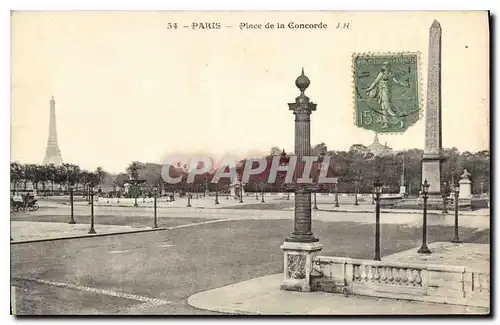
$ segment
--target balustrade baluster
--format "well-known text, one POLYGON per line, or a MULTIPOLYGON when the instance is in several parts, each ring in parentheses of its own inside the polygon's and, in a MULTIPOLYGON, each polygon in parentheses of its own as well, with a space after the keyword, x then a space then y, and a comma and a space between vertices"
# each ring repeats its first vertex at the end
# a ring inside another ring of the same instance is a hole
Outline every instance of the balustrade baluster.
POLYGON ((367 280, 371 282, 373 279, 372 267, 373 268, 371 265, 367 265, 368 272, 366 273, 368 273, 367 276, 367 280))
POLYGON ((422 279, 420 275, 420 271, 418 270, 414 270, 415 278, 415 280, 414 281, 416 286, 420 286, 421 285, 422 279))
POLYGON ((354 265, 354 278, 355 280, 359 280, 360 278, 360 274, 359 265, 354 265))
POLYGON ((407 279, 406 276, 406 270, 402 268, 403 269, 399 269, 399 282, 403 285, 405 284, 407 279))
POLYGON ((411 269, 407 269, 406 273, 407 277, 407 284, 409 285, 413 285, 414 278, 413 273, 411 269))
POLYGON ((396 283, 399 281, 399 273, 397 268, 392 268, 392 272, 393 282, 396 283))
POLYGON ((361 280, 366 281, 367 279, 366 265, 360 265, 361 273, 361 280))
POLYGON ((392 273, 392 269, 388 267, 386 268, 387 278, 387 279, 389 283, 392 283, 393 279, 392 273))

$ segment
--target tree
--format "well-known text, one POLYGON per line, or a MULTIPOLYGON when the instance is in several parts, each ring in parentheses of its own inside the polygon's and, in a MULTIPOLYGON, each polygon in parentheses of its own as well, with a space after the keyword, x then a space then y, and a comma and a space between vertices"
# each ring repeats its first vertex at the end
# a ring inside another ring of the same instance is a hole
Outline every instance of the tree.
POLYGON ((135 180, 139 179, 139 171, 143 168, 143 164, 141 162, 135 161, 134 160, 127 168, 127 170, 126 170, 130 177, 130 178, 135 180))
POLYGON ((120 186, 127 180, 129 179, 129 175, 126 173, 120 173, 115 176, 114 179, 115 184, 119 185, 120 186))
POLYGON ((10 165, 10 175, 11 183, 13 186, 13 190, 16 191, 17 189, 17 184, 23 177, 23 169, 21 165, 17 162, 11 162, 10 165))
POLYGON ((79 166, 72 164, 67 164, 68 175, 68 179, 67 180, 69 185, 74 185, 77 190, 78 187, 78 183, 80 182, 81 174, 81 170, 79 166))
POLYGON ((51 186, 51 190, 54 191, 54 185, 56 181, 57 173, 57 169, 55 165, 53 164, 48 164, 50 165, 46 165, 44 171, 45 177, 45 181, 46 181, 50 182, 51 186))
POLYGON ((322 154, 320 153, 324 153, 326 154, 328 150, 326 145, 324 142, 320 142, 322 143, 316 145, 311 148, 311 155, 314 156, 318 156, 322 154))
POLYGON ((144 163, 139 171, 139 178, 145 180, 148 185, 151 186, 158 182, 161 178, 161 174, 162 166, 158 164, 150 163, 144 163))
POLYGON ((37 187, 37 183, 35 182, 36 178, 36 174, 38 166, 34 164, 25 164, 24 166, 23 164, 24 176, 24 187, 25 191, 27 187, 27 182, 31 182, 32 183, 34 188, 36 189, 37 187))
POLYGON ((272 147, 271 147, 269 156, 274 156, 279 155, 283 152, 282 151, 279 147, 275 146, 274 146, 272 147))
POLYGON ((38 187, 39 183, 42 183, 42 187, 44 192, 45 190, 45 183, 46 179, 45 166, 41 165, 29 165, 33 168, 34 172, 34 180, 35 189, 38 190, 38 187))
POLYGON ((64 164, 56 167, 55 176, 55 182, 60 185, 59 186, 60 191, 62 191, 62 187, 63 185, 67 185, 68 181, 68 175, 67 164, 64 164))
POLYGON ((96 182, 99 188, 100 190, 101 188, 101 186, 106 175, 106 173, 102 167, 97 167, 94 173, 96 176, 96 182))

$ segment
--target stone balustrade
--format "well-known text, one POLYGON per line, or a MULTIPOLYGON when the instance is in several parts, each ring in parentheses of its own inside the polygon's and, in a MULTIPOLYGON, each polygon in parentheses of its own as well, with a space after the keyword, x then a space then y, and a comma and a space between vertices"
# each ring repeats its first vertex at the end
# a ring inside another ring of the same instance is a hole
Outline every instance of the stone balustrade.
POLYGON ((422 269, 384 266, 377 266, 366 264, 353 264, 354 267, 353 272, 353 282, 358 283, 364 283, 368 282, 382 284, 391 284, 412 287, 423 287, 422 276, 422 269))
POLYGON ((369 296, 453 304, 483 307, 489 307, 490 283, 490 275, 487 273, 469 272, 466 267, 443 265, 434 265, 379 261, 334 257, 317 256, 313 260, 313 268, 311 272, 311 290, 338 293, 364 295, 369 296))

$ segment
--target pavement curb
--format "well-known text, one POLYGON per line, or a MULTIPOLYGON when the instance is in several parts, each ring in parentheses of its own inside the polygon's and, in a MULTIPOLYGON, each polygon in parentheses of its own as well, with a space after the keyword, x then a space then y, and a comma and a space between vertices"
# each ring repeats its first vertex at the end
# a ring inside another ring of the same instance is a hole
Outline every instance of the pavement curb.
MULTIPOLYGON (((361 210, 357 211, 349 210, 337 210, 321 209, 319 209, 314 211, 317 211, 337 213, 375 213, 375 211, 373 210, 361 210)), ((410 211, 412 210, 405 211, 383 210, 381 210, 381 213, 396 214, 421 214, 424 212, 420 211, 410 211)), ((454 215, 454 213, 441 213, 441 211, 437 210, 428 210, 428 215, 454 215)), ((490 217, 490 215, 485 215, 465 213, 459 213, 459 216, 463 216, 484 217, 490 217)), ((289 211, 293 211, 293 208, 292 210, 289 211)))
POLYGON ((94 237, 98 237, 129 234, 148 232, 170 230, 174 227, 158 227, 160 228, 144 229, 118 232, 97 234, 91 234, 72 236, 63 237, 49 238, 31 240, 19 241, 11 241, 10 244, 13 245, 19 244, 34 243, 52 241, 66 240, 86 238, 94 237))
POLYGON ((66 240, 85 238, 118 235, 130 234, 147 232, 160 231, 179 229, 191 227, 200 225, 205 224, 217 223, 231 221, 241 219, 212 219, 205 221, 179 225, 175 226, 166 227, 162 227, 147 229, 143 229, 127 231, 115 232, 98 234, 86 234, 82 235, 61 237, 30 240, 20 241, 13 241, 11 240, 10 244, 13 245, 17 244, 34 243, 51 241, 66 240))
POLYGON ((212 307, 204 306, 200 305, 197 301, 197 297, 196 296, 203 293, 204 292, 200 292, 192 295, 188 297, 187 301, 186 301, 189 306, 198 310, 206 311, 215 312, 227 315, 250 316, 263 315, 263 314, 256 312, 251 312, 243 310, 235 309, 229 309, 218 307, 212 307))

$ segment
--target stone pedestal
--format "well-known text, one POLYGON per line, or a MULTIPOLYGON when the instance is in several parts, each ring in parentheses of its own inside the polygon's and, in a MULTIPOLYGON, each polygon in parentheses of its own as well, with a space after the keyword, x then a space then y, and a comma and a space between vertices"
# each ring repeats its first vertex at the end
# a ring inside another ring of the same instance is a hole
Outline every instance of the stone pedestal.
POLYGON ((441 158, 440 154, 428 154, 424 153, 424 156, 422 162, 422 184, 426 179, 429 184, 429 188, 428 192, 430 197, 432 197, 436 200, 441 197, 441 158))
POLYGON ((285 241, 281 247, 284 252, 284 279, 281 286, 281 290, 296 291, 302 291, 307 292, 311 291, 310 283, 311 279, 310 276, 312 269, 313 257, 324 247, 319 242, 305 243, 293 242, 285 241))
POLYGON ((406 186, 400 186, 400 190, 399 194, 403 195, 403 198, 406 194, 406 186))
POLYGON ((468 177, 472 174, 468 173, 467 169, 464 169, 464 171, 459 182, 459 205, 462 206, 469 207, 467 208, 472 209, 472 193, 471 189, 472 187, 472 183, 468 177))
POLYGON ((464 178, 459 181, 459 199, 471 199, 472 197, 472 190, 471 192, 472 183, 468 178, 464 178))

